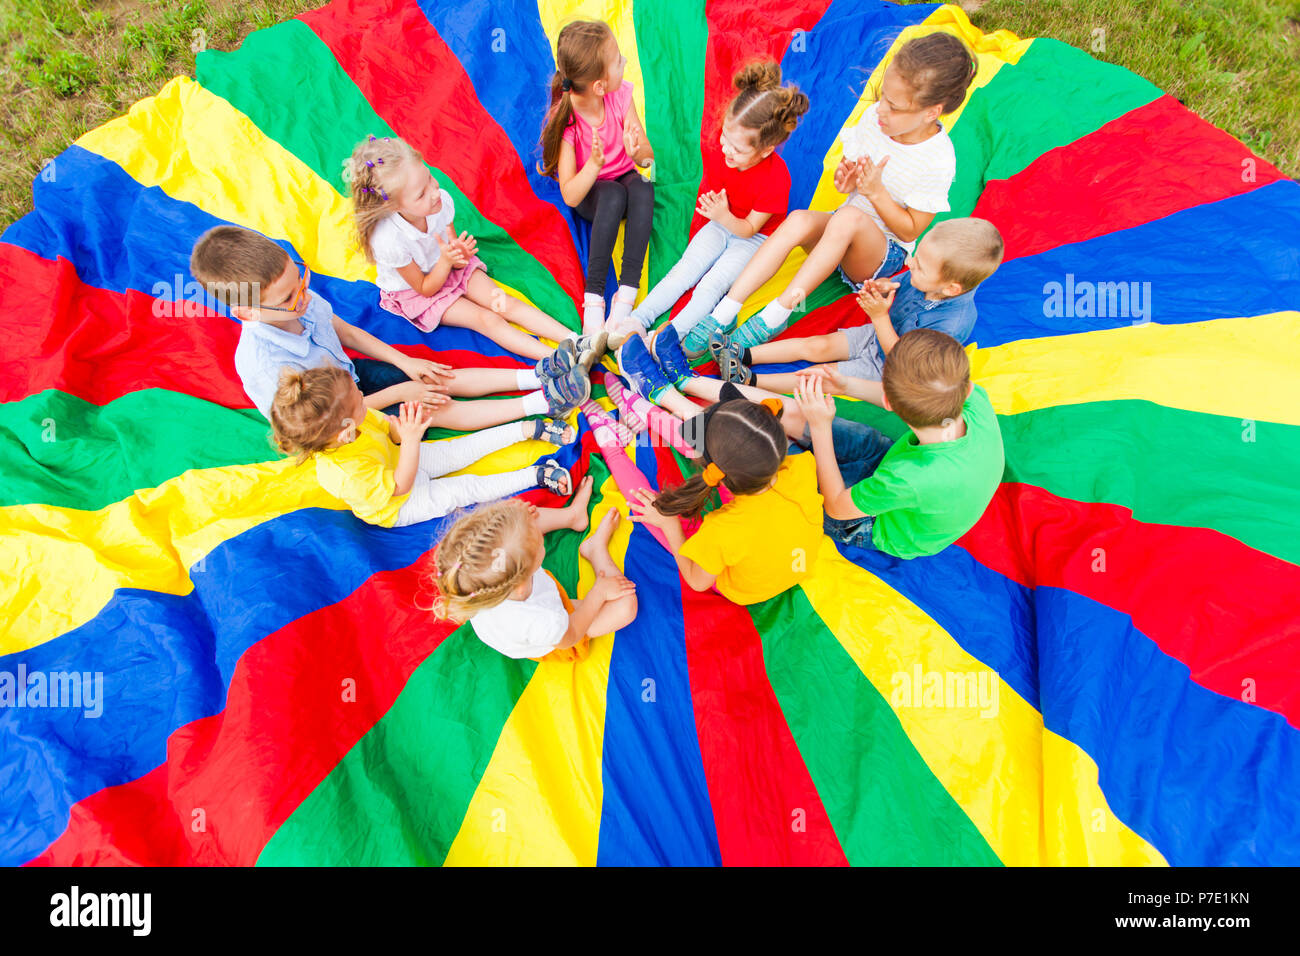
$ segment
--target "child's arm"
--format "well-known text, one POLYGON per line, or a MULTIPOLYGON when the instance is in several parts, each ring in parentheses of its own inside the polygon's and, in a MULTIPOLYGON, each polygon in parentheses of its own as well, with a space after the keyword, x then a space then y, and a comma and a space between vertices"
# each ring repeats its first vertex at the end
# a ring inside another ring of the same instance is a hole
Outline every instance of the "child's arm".
POLYGON ((844 375, 832 364, 806 367, 795 372, 796 382, 806 378, 820 378, 823 389, 829 388, 832 394, 845 396, 869 402, 883 408, 884 402, 882 382, 844 375))
POLYGON ((823 496, 825 513, 833 519, 842 520, 867 517, 854 503, 849 489, 845 486, 835 454, 831 425, 835 412, 834 400, 823 393, 820 376, 809 376, 801 379, 794 395, 807 422, 811 436, 820 492, 823 496))
POLYGON ((389 416, 390 431, 396 431, 396 439, 400 444, 399 458, 395 473, 395 483, 394 498, 410 494, 418 470, 421 442, 423 435, 432 422, 432 416, 418 402, 403 402, 398 417, 389 416))
POLYGON ((575 147, 570 143, 561 141, 557 172, 557 176, 562 196, 566 204, 572 207, 578 206, 591 190, 605 161, 602 144, 598 134, 593 134, 591 154, 581 170, 577 169, 575 147))
POLYGON ((889 156, 884 156, 879 164, 875 164, 867 155, 858 162, 859 171, 856 178, 855 191, 870 201, 890 231, 903 242, 913 242, 930 224, 937 214, 908 208, 895 201, 884 188, 882 182, 882 172, 889 160, 889 156))
POLYGON ((704 591, 713 586, 717 577, 680 553, 686 539, 679 516, 664 515, 654 507, 655 494, 643 488, 635 492, 634 499, 629 501, 632 521, 649 525, 662 529, 670 551, 675 557, 681 577, 694 591, 704 591))
POLYGON ((722 226, 739 238, 748 238, 757 234, 771 217, 771 213, 752 211, 748 217, 741 219, 731 213, 725 189, 715 192, 711 191, 700 195, 697 201, 697 211, 701 216, 722 226))
MULTIPOLYGON (((341 344, 345 347, 369 357, 392 364, 407 374, 410 379, 427 385, 435 392, 444 394, 448 392, 448 383, 455 373, 451 366, 429 360, 408 356, 362 329, 334 316, 333 324, 341 344)), ((394 403, 400 399, 388 395, 393 389, 386 389, 367 397, 367 407, 383 408, 394 403)), ((427 396, 426 404, 442 404, 434 393, 427 396)))
POLYGON ((625 151, 637 167, 644 168, 650 165, 654 159, 654 152, 637 111, 635 103, 629 105, 628 113, 624 123, 623 138, 625 151))
POLYGON ((899 283, 882 280, 867 280, 857 298, 858 304, 871 319, 879 344, 886 357, 900 338, 892 323, 890 312, 899 283), (882 291, 887 291, 887 296, 881 295, 882 291))
POLYGON ((448 223, 445 241, 442 236, 435 236, 442 254, 428 273, 423 272, 414 260, 396 270, 406 283, 420 295, 431 297, 441 289, 454 268, 464 268, 476 251, 476 242, 466 233, 456 236, 453 225, 448 223))

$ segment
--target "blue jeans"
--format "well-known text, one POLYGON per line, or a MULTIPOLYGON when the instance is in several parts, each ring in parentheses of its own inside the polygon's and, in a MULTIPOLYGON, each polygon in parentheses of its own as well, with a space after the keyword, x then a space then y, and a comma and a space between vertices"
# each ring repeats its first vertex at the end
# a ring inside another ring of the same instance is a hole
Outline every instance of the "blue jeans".
MULTIPOLYGON (((832 434, 836 458, 845 486, 849 488, 872 475, 895 441, 873 427, 846 418, 836 417, 832 423, 832 434)), ((874 516, 848 519, 835 519, 825 515, 823 524, 825 533, 833 539, 846 544, 870 550, 875 548, 872 539, 874 516)))
POLYGON ((669 311, 683 293, 694 287, 694 294, 672 322, 682 340, 721 301, 766 237, 761 233, 748 238, 740 238, 715 222, 707 222, 693 237, 680 259, 631 314, 648 329, 659 316, 669 311))
MULTIPOLYGON (((374 359, 360 358, 353 360, 359 387, 363 395, 370 395, 390 387, 410 380, 407 374, 392 364, 374 359)), ((385 414, 397 415, 400 410, 400 403, 396 403, 384 409, 385 414)))

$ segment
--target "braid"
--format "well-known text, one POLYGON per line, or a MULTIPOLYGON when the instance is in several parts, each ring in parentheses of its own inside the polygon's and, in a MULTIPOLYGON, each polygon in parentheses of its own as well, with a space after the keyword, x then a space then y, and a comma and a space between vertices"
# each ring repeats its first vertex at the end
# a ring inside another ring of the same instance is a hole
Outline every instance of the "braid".
POLYGON ((532 536, 534 526, 527 508, 520 499, 509 499, 478 508, 457 520, 434 551, 433 567, 425 581, 437 595, 431 610, 440 619, 468 620, 475 612, 500 604, 531 575, 537 557, 532 536))

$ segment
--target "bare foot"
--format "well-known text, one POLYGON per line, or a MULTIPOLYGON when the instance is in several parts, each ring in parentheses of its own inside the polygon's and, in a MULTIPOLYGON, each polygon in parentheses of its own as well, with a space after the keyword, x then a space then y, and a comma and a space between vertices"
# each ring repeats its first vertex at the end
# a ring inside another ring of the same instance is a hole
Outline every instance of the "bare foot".
POLYGON ((579 554, 590 562, 599 573, 605 565, 612 563, 609 553, 609 543, 613 534, 621 522, 621 513, 615 508, 610 508, 596 529, 579 547, 579 554))
POLYGON ((588 475, 583 478, 579 485, 576 493, 569 503, 561 511, 566 520, 564 526, 576 531, 585 531, 589 525, 588 504, 593 491, 594 485, 592 477, 588 475))

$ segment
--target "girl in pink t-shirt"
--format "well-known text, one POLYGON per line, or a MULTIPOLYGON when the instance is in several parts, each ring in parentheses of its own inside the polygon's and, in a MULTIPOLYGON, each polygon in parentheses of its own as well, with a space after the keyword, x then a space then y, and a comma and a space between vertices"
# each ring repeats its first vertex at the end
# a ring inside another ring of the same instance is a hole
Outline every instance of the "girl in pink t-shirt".
POLYGON ((591 224, 583 316, 583 333, 596 333, 605 326, 604 303, 605 282, 620 223, 626 218, 623 259, 609 319, 612 324, 630 314, 638 289, 652 222, 654 186, 638 169, 651 166, 654 154, 632 99, 632 84, 623 80, 625 61, 610 27, 602 21, 578 21, 563 28, 558 36, 556 54, 557 71, 551 83, 551 105, 542 134, 542 174, 557 178, 564 201, 591 224))

